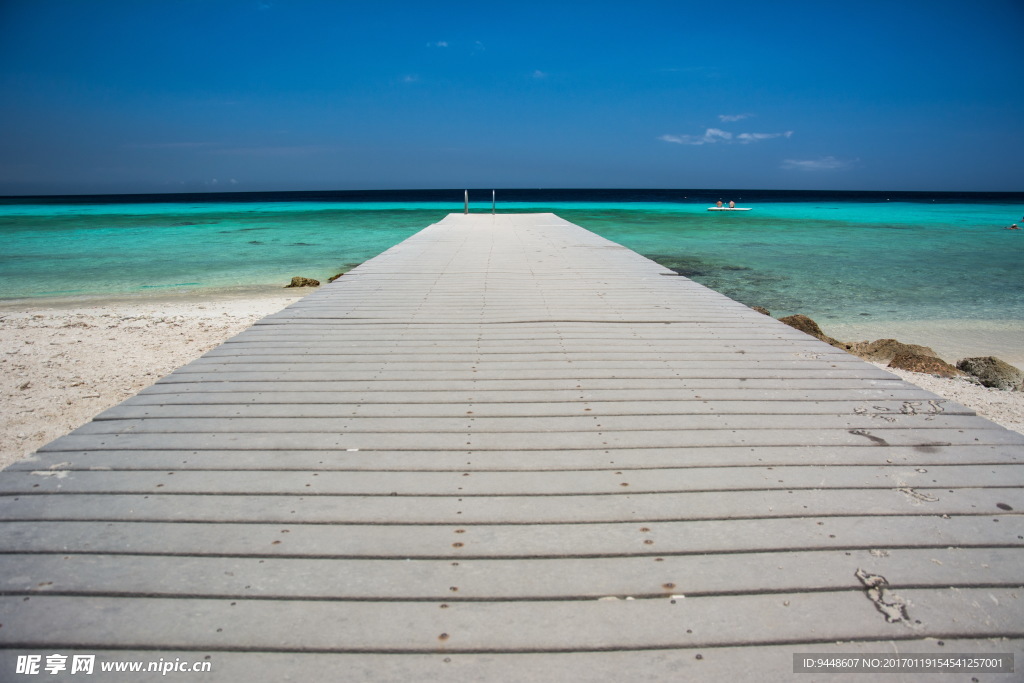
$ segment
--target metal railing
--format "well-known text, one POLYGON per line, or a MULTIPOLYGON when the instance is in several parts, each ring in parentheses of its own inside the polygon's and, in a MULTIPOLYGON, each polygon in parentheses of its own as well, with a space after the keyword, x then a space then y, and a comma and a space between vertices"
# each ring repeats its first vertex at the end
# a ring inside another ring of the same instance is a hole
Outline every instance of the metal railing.
MULTIPOLYGON (((464 214, 469 214, 469 199, 468 190, 464 190, 464 214)), ((492 189, 492 215, 496 214, 496 191, 492 189)))

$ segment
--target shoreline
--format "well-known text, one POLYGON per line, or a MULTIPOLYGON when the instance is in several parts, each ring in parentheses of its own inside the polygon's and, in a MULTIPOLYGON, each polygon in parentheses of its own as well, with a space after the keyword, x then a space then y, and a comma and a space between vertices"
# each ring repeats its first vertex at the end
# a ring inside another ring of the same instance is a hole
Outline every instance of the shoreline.
POLYGON ((1024 320, 983 320, 953 319, 873 321, 867 322, 831 321, 826 318, 816 320, 826 334, 844 342, 871 341, 878 339, 893 338, 907 344, 916 344, 932 348, 942 359, 952 364, 964 358, 984 356, 995 356, 1012 365, 1024 369, 1024 320))
MULTIPOLYGON (((0 301, 0 414, 0 468, 5 467, 93 419, 99 413, 118 404, 265 317, 302 298, 312 290, 275 287, 246 287, 198 296, 194 291, 118 297, 0 301)), ((994 355, 1017 367, 1024 367, 1024 350, 1017 347, 1024 334, 1024 322, 1012 321, 965 326, 962 321, 906 321, 845 324, 825 322, 826 333, 847 341, 887 338, 930 346, 950 363, 964 357, 994 355)), ((979 415, 1024 434, 1024 392, 1008 392, 982 387, 960 378, 949 379, 877 366, 927 390, 976 410, 979 415)))
POLYGON ((282 284, 255 284, 224 287, 180 288, 155 288, 151 290, 121 293, 84 294, 61 296, 0 298, 0 315, 10 312, 20 312, 34 310, 75 310, 116 306, 135 307, 178 305, 190 306, 216 302, 230 302, 281 299, 292 295, 282 284))

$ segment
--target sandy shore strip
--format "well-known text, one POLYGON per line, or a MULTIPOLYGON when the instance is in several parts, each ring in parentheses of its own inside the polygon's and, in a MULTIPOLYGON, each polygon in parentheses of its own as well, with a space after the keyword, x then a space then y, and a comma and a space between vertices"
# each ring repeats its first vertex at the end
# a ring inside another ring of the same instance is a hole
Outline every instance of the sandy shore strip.
POLYGON ((209 297, 197 300, 140 298, 75 306, 70 302, 60 302, 56 307, 0 306, 0 467, 4 467, 91 420, 95 415, 121 402, 267 316, 300 299, 309 289, 282 289, 244 297, 209 297))
MULTIPOLYGON (((91 420, 93 416, 117 404, 265 317, 298 300, 311 290, 276 290, 223 297, 146 299, 140 298, 100 302, 51 302, 36 306, 24 303, 0 307, 0 467, 4 467, 91 420)), ((960 378, 950 379, 885 368, 916 385, 969 407, 1005 427, 1024 433, 1024 392, 1008 392, 982 387, 960 378)), ((933 348, 964 350, 973 342, 972 336, 958 337, 950 326, 933 348)), ((901 338, 898 332, 878 334, 866 338, 896 337, 902 341, 929 345, 926 329, 911 339, 901 338)), ((861 330, 827 329, 838 337, 854 339, 861 330)), ((988 354, 983 347, 976 351, 943 358, 955 362, 959 357, 988 354)), ((1000 356, 1019 367, 1021 359, 1000 356)))

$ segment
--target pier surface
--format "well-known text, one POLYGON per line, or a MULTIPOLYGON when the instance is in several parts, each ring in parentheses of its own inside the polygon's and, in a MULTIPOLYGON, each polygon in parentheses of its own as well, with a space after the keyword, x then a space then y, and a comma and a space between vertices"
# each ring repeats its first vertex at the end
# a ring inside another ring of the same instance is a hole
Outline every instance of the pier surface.
MULTIPOLYGON (((99 661, 210 663, 203 680, 792 680, 794 653, 1020 653, 1024 627, 1024 437, 752 310, 552 214, 486 215, 453 214, 253 327, 0 474, 0 679, 12 680, 18 656, 96 654, 99 661)), ((171 680, 153 672, 108 680, 171 680)))

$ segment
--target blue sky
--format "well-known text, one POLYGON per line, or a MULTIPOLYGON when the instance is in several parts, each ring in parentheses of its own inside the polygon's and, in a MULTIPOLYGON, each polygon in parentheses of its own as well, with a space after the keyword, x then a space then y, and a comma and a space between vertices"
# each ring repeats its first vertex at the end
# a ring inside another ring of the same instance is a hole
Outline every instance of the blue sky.
POLYGON ((747 2, 413 2, 313 0, 0 0, 0 194, 504 187, 564 187, 959 190, 1024 190, 1024 3, 1020 0, 929 1, 747 2))

